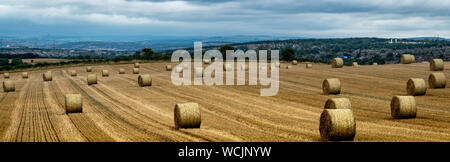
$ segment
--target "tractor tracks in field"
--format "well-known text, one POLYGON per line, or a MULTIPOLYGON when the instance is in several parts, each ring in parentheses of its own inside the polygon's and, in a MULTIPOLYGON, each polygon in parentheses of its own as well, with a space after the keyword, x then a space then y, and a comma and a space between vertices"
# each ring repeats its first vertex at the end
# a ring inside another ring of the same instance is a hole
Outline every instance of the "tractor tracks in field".
POLYGON ((92 87, 96 85, 86 86, 82 87, 78 84, 70 77, 69 81, 73 87, 74 87, 94 105, 94 109, 96 113, 100 113, 108 120, 110 124, 114 123, 116 125, 115 128, 118 129, 116 133, 120 133, 127 134, 126 137, 132 137, 128 140, 135 141, 174 141, 166 137, 147 130, 143 128, 135 123, 133 123, 133 115, 131 117, 127 114, 113 101, 109 100, 106 96, 102 96, 100 92, 92 87))

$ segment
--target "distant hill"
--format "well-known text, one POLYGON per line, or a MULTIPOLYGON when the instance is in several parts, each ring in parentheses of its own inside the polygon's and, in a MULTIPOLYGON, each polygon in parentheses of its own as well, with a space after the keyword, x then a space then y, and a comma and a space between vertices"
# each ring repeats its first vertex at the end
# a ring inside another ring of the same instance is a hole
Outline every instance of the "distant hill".
POLYGON ((421 40, 419 41, 424 40, 445 40, 450 41, 450 39, 448 39, 440 37, 415 37, 411 38, 407 38, 405 39, 412 40, 421 40))
POLYGON ((157 51, 192 47, 194 41, 202 41, 204 46, 208 46, 238 43, 252 42, 256 41, 273 40, 300 39, 303 37, 273 36, 259 35, 255 36, 237 35, 235 36, 213 36, 209 37, 201 36, 96 36, 88 37, 78 36, 80 37, 72 36, 52 36, 30 37, 0 37, 0 47, 16 46, 27 47, 49 48, 70 49, 79 49, 102 50, 115 50, 119 51, 130 50, 138 50, 149 47, 157 51))

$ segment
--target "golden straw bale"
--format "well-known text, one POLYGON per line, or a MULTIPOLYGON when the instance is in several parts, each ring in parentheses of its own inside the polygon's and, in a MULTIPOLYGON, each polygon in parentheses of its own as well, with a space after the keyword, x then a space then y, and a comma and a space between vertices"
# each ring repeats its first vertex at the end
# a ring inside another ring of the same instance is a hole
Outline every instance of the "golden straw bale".
POLYGON ((172 70, 172 66, 171 65, 167 65, 165 66, 166 70, 167 71, 171 71, 172 70))
POLYGON ((297 63, 297 60, 292 60, 292 65, 297 65, 298 61, 297 63))
POLYGON ((81 113, 82 111, 82 104, 83 106, 82 98, 81 94, 66 94, 65 105, 66 114, 73 113, 81 113))
POLYGON ((312 68, 312 63, 306 63, 306 68, 312 68))
POLYGON ((444 63, 442 59, 432 59, 430 62, 430 70, 433 71, 443 71, 444 69, 444 63))
POLYGON ((332 99, 328 99, 325 104, 324 108, 327 109, 351 109, 351 103, 349 99, 347 98, 330 98, 332 99))
POLYGON ((432 73, 430 74, 428 79, 429 87, 432 88, 445 88, 446 86, 446 77, 444 73, 440 72, 436 73, 432 73))
POLYGON ((133 74, 139 74, 139 68, 133 68, 133 74))
POLYGON ((46 71, 48 72, 43 73, 43 80, 46 81, 52 81, 52 72, 50 71, 46 71))
POLYGON ((408 54, 404 54, 402 55, 401 56, 401 63, 404 64, 410 64, 415 62, 415 56, 413 55, 408 54))
POLYGON ((86 68, 86 72, 92 72, 92 67, 91 66, 87 66, 86 68))
POLYGON ((125 74, 125 69, 121 68, 119 70, 119 74, 125 74))
POLYGON ((143 75, 139 75, 138 79, 138 83, 140 87, 148 86, 152 86, 152 79, 150 75, 149 74, 145 74, 143 75))
POLYGON ((3 83, 3 91, 6 92, 14 92, 15 90, 15 85, 14 81, 10 80, 4 80, 3 83))
POLYGON ((333 58, 331 62, 332 68, 342 68, 344 65, 343 59, 341 58, 333 58))
POLYGON ((23 79, 27 79, 28 77, 28 73, 26 72, 22 72, 22 77, 23 79))
POLYGON ((102 77, 108 77, 109 75, 109 71, 107 70, 102 70, 102 77))
POLYGON ((425 95, 426 93, 427 87, 424 79, 420 78, 410 78, 407 83, 407 88, 406 86, 407 92, 408 94, 413 96, 420 95, 425 95))
POLYGON ((330 94, 340 94, 341 90, 341 86, 340 81, 338 78, 329 78, 324 80, 322 85, 323 91, 323 92, 325 95, 330 94))
POLYGON ((137 63, 134 63, 134 68, 139 68, 140 67, 139 63, 135 62, 137 63))
POLYGON ((391 101, 391 115, 394 119, 409 118, 415 118, 416 116, 417 109, 415 100, 413 96, 394 96, 391 101))
POLYGON ((175 128, 179 129, 180 128, 200 128, 201 122, 201 114, 199 106, 197 103, 186 103, 182 104, 176 104, 175 107, 174 114, 175 128))
POLYGON ((77 71, 75 70, 71 70, 69 71, 70 75, 71 76, 77 76, 77 71))
POLYGON ((324 109, 320 117, 320 124, 319 129, 320 135, 323 140, 332 141, 334 141, 353 140, 356 134, 356 123, 351 109, 324 109))
POLYGON ((87 77, 87 81, 88 85, 97 84, 97 75, 95 74, 88 74, 87 77))
POLYGON ((5 79, 10 78, 10 73, 7 72, 3 74, 3 75, 5 79))

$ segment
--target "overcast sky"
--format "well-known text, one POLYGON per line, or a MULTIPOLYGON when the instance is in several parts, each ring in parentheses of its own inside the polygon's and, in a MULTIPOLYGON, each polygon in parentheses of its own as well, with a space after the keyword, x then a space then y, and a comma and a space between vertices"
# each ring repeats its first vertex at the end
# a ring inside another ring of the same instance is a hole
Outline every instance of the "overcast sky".
POLYGON ((215 1, 209 0, 176 1, 168 0, 0 0, 0 34, 4 36, 11 35, 83 35, 166 35, 201 36, 254 35, 294 36, 307 37, 403 37, 436 36, 450 38, 450 0, 317 0, 219 0, 215 1))

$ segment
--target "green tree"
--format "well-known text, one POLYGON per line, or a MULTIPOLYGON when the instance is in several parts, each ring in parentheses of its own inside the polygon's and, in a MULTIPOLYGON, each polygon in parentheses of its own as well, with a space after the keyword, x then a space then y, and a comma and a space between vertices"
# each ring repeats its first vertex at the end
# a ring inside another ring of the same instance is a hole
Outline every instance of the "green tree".
POLYGON ((143 55, 143 59, 150 60, 151 59, 153 54, 154 54, 154 51, 150 48, 144 48, 143 50, 142 48, 143 55))
POLYGON ((136 59, 140 59, 141 55, 141 51, 136 51, 134 55, 135 60, 136 59))
POLYGON ((23 63, 21 58, 15 58, 13 59, 12 60, 11 65, 15 66, 13 65, 19 65, 23 63))
POLYGON ((290 61, 294 59, 295 51, 291 48, 286 48, 281 51, 281 55, 283 60, 290 61))
POLYGON ((0 66, 10 65, 9 64, 9 60, 6 58, 0 58, 0 66))

